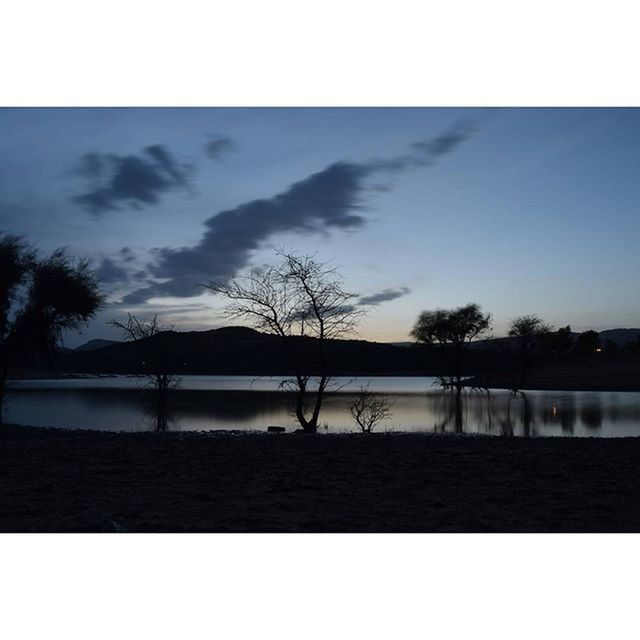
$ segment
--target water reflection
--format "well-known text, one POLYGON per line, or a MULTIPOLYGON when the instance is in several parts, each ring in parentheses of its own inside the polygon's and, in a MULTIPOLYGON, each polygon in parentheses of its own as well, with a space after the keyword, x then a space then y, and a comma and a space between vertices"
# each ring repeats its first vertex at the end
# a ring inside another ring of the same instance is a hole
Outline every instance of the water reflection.
MULTIPOLYGON (((224 379, 185 381, 186 387, 172 394, 166 406, 156 407, 153 394, 137 387, 135 383, 102 379, 88 383, 81 381, 46 381, 18 386, 7 409, 7 420, 22 424, 61 427, 140 431, 148 430, 255 429, 264 431, 269 425, 281 425, 292 431, 297 426, 291 411, 293 395, 273 390, 249 391, 246 381, 224 379)), ((463 390, 460 394, 435 387, 423 378, 372 379, 372 388, 391 396, 395 400, 392 419, 379 426, 378 431, 428 431, 438 433, 479 433, 506 436, 534 437, 547 435, 606 436, 640 436, 640 393, 554 392, 530 391, 515 394, 505 391, 463 390)), ((327 398, 321 416, 320 424, 328 424, 328 432, 357 431, 348 413, 348 404, 355 396, 351 393, 341 393, 327 398)))
POLYGON ((520 392, 513 393, 490 391, 467 390, 460 394, 453 392, 444 392, 433 400, 433 433, 482 433, 495 435, 528 437, 544 435, 632 436, 640 434, 640 393, 617 394, 590 392, 520 392))

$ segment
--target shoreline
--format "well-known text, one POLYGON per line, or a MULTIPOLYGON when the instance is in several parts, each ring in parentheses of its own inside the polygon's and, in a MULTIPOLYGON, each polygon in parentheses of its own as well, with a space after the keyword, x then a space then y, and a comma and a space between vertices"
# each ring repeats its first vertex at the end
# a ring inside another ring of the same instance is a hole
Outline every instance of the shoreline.
POLYGON ((314 437, 260 432, 105 432, 5 425, 0 433, 0 532, 557 532, 640 532, 640 477, 636 471, 640 452, 640 437, 608 438, 535 437, 531 439, 489 436, 401 433, 325 434, 314 437))
MULTIPOLYGON (((620 381, 607 377, 586 380, 578 378, 534 376, 532 375, 530 381, 518 391, 559 391, 614 392, 640 392, 640 379, 620 381)), ((119 378, 140 378, 145 376, 141 374, 124 373, 120 374, 92 374, 88 373, 58 374, 31 374, 20 377, 8 378, 14 382, 28 381, 65 380, 85 380, 119 378)), ((513 385, 502 376, 495 376, 487 381, 481 381, 477 378, 469 378, 462 382, 465 388, 471 388, 478 383, 484 392, 486 383, 489 391, 508 391, 512 390, 513 385)), ((438 378, 434 374, 421 376, 405 374, 353 374, 352 376, 346 375, 338 377, 358 377, 371 379, 380 378, 438 378)), ((272 375, 232 374, 182 374, 181 377, 224 377, 285 378, 288 376, 272 375)), ((433 389, 441 389, 439 385, 434 385, 433 389)))

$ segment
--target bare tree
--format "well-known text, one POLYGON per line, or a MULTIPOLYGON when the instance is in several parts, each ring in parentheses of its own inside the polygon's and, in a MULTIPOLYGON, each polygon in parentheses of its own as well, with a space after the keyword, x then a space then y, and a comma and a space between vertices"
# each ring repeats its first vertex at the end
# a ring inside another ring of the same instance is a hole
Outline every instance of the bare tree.
POLYGON ((516 340, 521 362, 519 379, 514 385, 514 392, 523 386, 529 371, 532 353, 542 338, 550 334, 552 327, 544 323, 542 319, 535 315, 525 315, 513 319, 510 324, 508 335, 516 340))
POLYGON ((357 295, 344 290, 342 278, 335 269, 311 257, 279 252, 282 261, 279 265, 251 271, 248 276, 224 282, 212 282, 203 286, 213 293, 224 296, 229 301, 224 313, 226 318, 249 320, 256 329, 279 336, 291 355, 294 366, 294 377, 287 385, 296 392, 295 415, 303 431, 316 434, 321 407, 331 382, 331 369, 328 361, 327 342, 352 335, 364 310, 352 304, 357 295), (315 360, 310 361, 308 349, 311 345, 315 350, 315 360), (312 387, 315 380, 318 389, 312 387), (317 375, 311 375, 315 368, 317 375), (311 342, 303 340, 310 337, 311 342))
POLYGON ((392 415, 392 408, 395 403, 391 401, 385 396, 375 394, 371 392, 368 385, 360 387, 358 397, 350 403, 349 408, 352 417, 363 433, 371 433, 378 423, 384 420, 389 419, 392 415))
POLYGON ((149 321, 138 320, 134 315, 128 313, 128 319, 126 323, 113 320, 107 324, 121 330, 125 338, 133 342, 138 346, 143 367, 146 372, 144 375, 154 392, 154 411, 157 431, 165 431, 168 425, 169 409, 168 403, 170 392, 178 388, 181 383, 181 377, 174 375, 168 368, 165 347, 158 345, 156 337, 163 332, 170 331, 173 327, 164 327, 159 324, 156 315, 149 321))

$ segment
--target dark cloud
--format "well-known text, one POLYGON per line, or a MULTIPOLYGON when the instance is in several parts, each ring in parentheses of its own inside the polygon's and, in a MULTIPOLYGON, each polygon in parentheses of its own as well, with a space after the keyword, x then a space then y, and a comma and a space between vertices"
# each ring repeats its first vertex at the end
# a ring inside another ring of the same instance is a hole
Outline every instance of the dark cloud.
POLYGON ((107 169, 104 158, 101 154, 93 153, 87 153, 82 157, 75 170, 75 173, 80 176, 89 179, 98 179, 107 169))
POLYGON ((380 303, 393 300, 408 294, 412 291, 406 287, 402 287, 397 289, 387 288, 375 294, 361 297, 356 304, 361 305, 371 305, 375 306, 380 304, 380 303))
POLYGON ((74 173, 88 181, 88 191, 72 197, 72 201, 94 214, 98 214, 124 207, 139 208, 145 206, 157 204, 162 194, 173 190, 187 188, 193 168, 189 165, 179 163, 164 146, 156 144, 146 147, 140 155, 121 156, 113 154, 88 153, 82 157, 74 173))
MULTIPOLYGON (((205 233, 196 245, 177 249, 163 248, 156 250, 156 261, 147 266, 151 276, 163 281, 135 290, 123 299, 124 304, 138 304, 150 298, 167 296, 188 297, 200 294, 202 290, 198 285, 214 280, 227 280, 249 264, 251 252, 259 248, 263 242, 275 234, 290 231, 302 233, 321 233, 333 229, 355 229, 365 225, 365 219, 360 213, 360 196, 367 186, 366 179, 374 175, 433 164, 438 158, 451 151, 471 134, 471 126, 460 124, 436 138, 414 143, 412 154, 364 163, 338 162, 292 185, 286 190, 272 198, 255 200, 217 214, 205 221, 205 233)), ((362 299, 360 304, 375 304, 409 293, 404 289, 388 290, 362 299)))
POLYGON ((129 263, 134 261, 135 260, 135 256, 133 252, 130 247, 124 246, 119 252, 119 254, 123 260, 125 262, 129 263))
POLYGON ((129 279, 127 271, 115 263, 112 259, 105 257, 96 271, 96 276, 101 282, 110 284, 117 283, 126 283, 129 279))
POLYGON ((325 232, 330 228, 351 229, 364 225, 364 218, 358 214, 358 199, 367 171, 359 165, 347 163, 336 163, 292 185, 287 190, 269 199, 254 200, 211 217, 205 223, 206 230, 201 241, 196 246, 177 249, 166 248, 157 250, 157 262, 149 267, 151 275, 167 281, 134 292, 125 298, 126 303, 138 303, 153 296, 192 296, 202 292, 197 286, 213 279, 227 280, 248 263, 251 251, 257 249, 264 240, 279 232, 296 231, 304 233, 325 232))
POLYGON ((207 156, 212 159, 217 159, 222 155, 233 150, 236 146, 232 139, 226 136, 214 135, 210 139, 204 146, 204 150, 207 156))

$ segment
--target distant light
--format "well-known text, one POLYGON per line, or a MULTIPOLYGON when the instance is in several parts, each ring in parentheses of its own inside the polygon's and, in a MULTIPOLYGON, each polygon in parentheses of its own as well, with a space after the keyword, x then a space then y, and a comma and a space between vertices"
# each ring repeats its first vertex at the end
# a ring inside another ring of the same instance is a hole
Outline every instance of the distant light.
POLYGON ((601 352, 602 350, 602 348, 601 347, 597 347, 596 350, 596 352, 601 352))
POLYGON ((552 408, 552 417, 557 417, 557 407, 554 405, 552 408))

